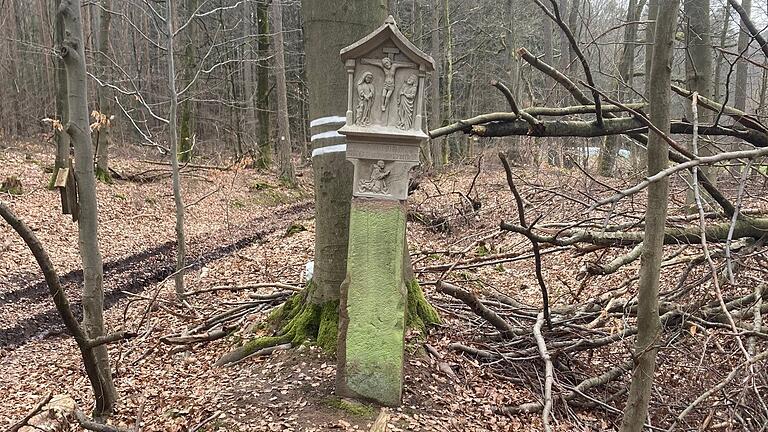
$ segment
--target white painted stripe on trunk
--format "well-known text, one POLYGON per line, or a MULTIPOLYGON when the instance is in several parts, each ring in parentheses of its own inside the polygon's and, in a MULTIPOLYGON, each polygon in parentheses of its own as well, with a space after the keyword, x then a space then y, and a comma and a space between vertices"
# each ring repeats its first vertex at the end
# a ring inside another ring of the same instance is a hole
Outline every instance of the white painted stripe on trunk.
POLYGON ((311 141, 312 142, 313 142, 317 140, 324 139, 342 137, 344 136, 340 134, 335 130, 331 130, 333 131, 329 131, 313 135, 312 134, 311 141))
POLYGON ((341 145, 336 145, 323 147, 319 148, 313 150, 312 155, 313 158, 320 155, 332 153, 345 152, 347 147, 346 144, 339 144, 341 145))
POLYGON ((310 122, 310 127, 315 127, 325 125, 327 124, 344 123, 346 122, 346 117, 338 116, 330 116, 326 117, 315 119, 310 122))

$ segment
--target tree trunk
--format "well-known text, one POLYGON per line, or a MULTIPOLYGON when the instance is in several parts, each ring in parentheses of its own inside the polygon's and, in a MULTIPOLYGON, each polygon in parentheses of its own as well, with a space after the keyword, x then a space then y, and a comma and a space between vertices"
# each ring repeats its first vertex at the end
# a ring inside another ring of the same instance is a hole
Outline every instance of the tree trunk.
MULTIPOLYGON (((84 44, 81 10, 81 2, 77 0, 62 0, 58 11, 61 17, 67 37, 61 49, 66 69, 67 79, 69 119, 66 129, 75 147, 75 169, 80 209, 78 221, 80 254, 83 264, 83 327, 88 337, 92 339, 104 335, 103 308, 103 270, 98 238, 98 212, 93 161, 93 151, 89 123, 84 44)), ((116 398, 116 392, 112 380, 108 355, 106 346, 101 346, 95 349, 100 372, 103 377, 103 397, 96 406, 94 415, 98 417, 111 411, 116 398)))
MULTIPOLYGON (((431 53, 434 57, 435 63, 435 70, 432 75, 431 94, 431 128, 435 128, 441 126, 441 116, 442 102, 440 96, 440 83, 441 79, 440 72, 442 69, 442 52, 440 48, 440 24, 441 10, 439 2, 435 2, 432 6, 433 27, 430 38, 431 40, 431 53)), ((443 164, 443 152, 444 138, 440 137, 429 140, 430 144, 431 162, 434 168, 438 170, 442 168, 443 164)))
MULTIPOLYGON (((637 37, 637 24, 629 24, 624 27, 624 41, 623 46, 619 49, 621 53, 618 70, 620 82, 618 81, 615 96, 617 101, 623 102, 627 88, 632 88, 634 71, 634 66, 635 48, 637 37)), ((601 176, 611 176, 614 169, 617 153, 619 140, 619 136, 609 136, 606 139, 600 155, 598 170, 601 176)), ((629 22, 637 21, 638 13, 637 0, 630 0, 627 8, 626 21, 629 22)))
MULTIPOLYGON (((68 122, 67 74, 63 60, 58 55, 54 59, 56 91, 55 89, 56 118, 60 123, 64 127, 68 122)), ((54 127, 54 138, 56 149, 53 173, 49 183, 49 188, 52 188, 58 174, 59 169, 68 167, 70 158, 70 140, 69 136, 63 128, 54 127)), ((60 14, 56 14, 54 24, 54 46, 59 47, 63 44, 64 36, 64 27, 63 16, 60 14)), ((53 0, 54 6, 58 7, 60 0, 53 0)))
MULTIPOLYGON (((197 39, 196 25, 193 21, 185 28, 186 40, 183 60, 182 82, 186 89, 186 94, 180 106, 181 113, 178 131, 178 145, 176 154, 179 161, 184 162, 188 162, 192 159, 195 131, 194 111, 195 109, 194 103, 190 95, 192 92, 191 84, 194 79, 198 66, 196 58, 196 47, 197 39)), ((194 13, 198 7, 198 0, 186 0, 185 5, 186 13, 190 15, 194 13)), ((170 79, 175 81, 175 77, 170 79)), ((174 38, 171 34, 170 38, 174 38)))
MULTIPOLYGON (((111 122, 108 120, 111 115, 111 109, 107 93, 107 89, 103 87, 98 87, 98 93, 97 97, 98 103, 97 111, 107 119, 106 121, 101 121, 97 130, 96 157, 96 178, 110 184, 111 178, 108 161, 109 156, 111 122)), ((110 46, 109 33, 111 18, 111 14, 105 11, 111 10, 111 0, 100 0, 100 5, 95 5, 98 18, 98 31, 94 33, 96 35, 95 44, 97 48, 96 59, 96 67, 101 79, 108 79, 109 50, 110 46)))
POLYGON ((366 0, 344 1, 307 0, 302 2, 302 12, 304 20, 307 73, 310 95, 309 107, 313 139, 313 167, 315 183, 316 214, 315 262, 313 279, 315 287, 308 300, 316 305, 339 300, 339 288, 346 275, 346 266, 350 203, 352 191, 352 165, 345 160, 344 137, 336 132, 344 123, 347 106, 347 75, 338 53, 344 47, 358 40, 383 23, 386 17, 386 10, 380 0, 366 0))
POLYGON ((174 49, 174 21, 176 17, 174 1, 169 1, 167 5, 166 18, 166 50, 168 73, 168 86, 170 102, 169 113, 169 130, 170 158, 172 170, 172 181, 176 218, 175 228, 176 236, 176 260, 175 289, 177 297, 183 301, 184 285, 184 272, 186 257, 186 247, 184 223, 185 215, 185 208, 181 191, 179 167, 179 146, 179 132, 177 123, 178 97, 178 92, 176 87, 174 49))
MULTIPOLYGON (((688 25, 686 29, 686 43, 687 47, 686 64, 686 75, 689 91, 698 91, 701 97, 712 98, 712 52, 710 32, 710 0, 689 0, 684 3, 684 12, 688 21, 688 25)), ((700 155, 705 156, 712 155, 714 151, 711 140, 703 138, 700 155)), ((713 185, 717 186, 717 167, 706 167, 701 170, 711 181, 713 185)), ((703 124, 707 124, 714 118, 711 110, 699 110, 699 121, 703 124)), ((693 204, 693 196, 692 189, 688 190, 687 205, 693 204)), ((686 107, 690 118, 690 106, 686 107)))
POLYGON ((288 109, 286 77, 285 73, 284 46, 282 28, 282 7, 281 0, 272 0, 270 19, 272 25, 274 52, 274 72, 276 85, 277 107, 278 131, 278 155, 280 174, 280 179, 293 187, 296 181, 291 154, 291 140, 288 109))
MULTIPOLYGON (((444 11, 445 38, 443 42, 445 67, 444 96, 443 120, 451 121, 454 115, 453 108, 453 78, 454 70, 453 47, 453 27, 451 21, 450 0, 442 0, 444 11)), ((460 156, 458 140, 454 137, 446 137, 444 149, 444 162, 451 160, 458 160, 460 156)))
POLYGON ((244 98, 246 106, 246 111, 244 117, 243 126, 244 134, 246 138, 246 148, 240 149, 242 153, 235 155, 239 158, 252 149, 252 140, 256 136, 255 129, 256 121, 258 117, 255 104, 254 65, 255 58, 254 54, 255 50, 251 44, 255 38, 253 37, 255 26, 252 24, 255 16, 255 6, 251 1, 242 3, 244 21, 243 22, 243 36, 248 43, 244 44, 242 57, 243 61, 241 65, 242 69, 244 98))
MULTIPOLYGON (((724 54, 720 53, 716 54, 713 88, 713 100, 717 101, 721 101, 721 97, 722 83, 721 79, 722 73, 722 67, 724 59, 724 54)), ((719 37, 719 43, 721 47, 724 47, 727 42, 728 31, 731 19, 730 14, 730 4, 726 2, 723 8, 722 23, 721 31, 719 37)))
MULTIPOLYGON (((668 181, 666 178, 648 187, 648 203, 645 218, 646 224, 641 263, 638 293, 638 331, 634 350, 635 364, 622 425, 622 432, 641 432, 647 416, 653 380, 660 333, 660 323, 658 309, 658 299, 660 266, 663 255, 664 230, 667 212, 668 181)), ((661 2, 656 19, 655 41, 653 51, 650 81, 650 121, 663 132, 668 134, 670 130, 670 111, 671 59, 679 4, 679 0, 671 0, 661 2)), ((658 134, 650 133, 648 140, 648 176, 652 175, 666 168, 669 162, 667 144, 658 134)))
MULTIPOLYGON (((749 63, 743 60, 739 60, 736 65, 734 88, 734 100, 733 107, 745 111, 746 106, 747 86, 747 79, 749 63)), ((749 58, 748 45, 752 39, 747 29, 740 26, 738 41, 738 50, 744 57, 749 58)), ((751 17, 752 0, 742 0, 741 4, 748 17, 751 17)))
POLYGON ((269 56, 269 35, 270 29, 268 15, 268 7, 266 2, 257 2, 256 9, 258 24, 258 44, 257 55, 259 60, 256 70, 257 79, 256 100, 256 107, 259 127, 258 142, 258 157, 256 161, 257 168, 264 169, 269 167, 272 162, 272 149, 270 143, 271 136, 270 132, 269 91, 269 65, 267 59, 269 56))

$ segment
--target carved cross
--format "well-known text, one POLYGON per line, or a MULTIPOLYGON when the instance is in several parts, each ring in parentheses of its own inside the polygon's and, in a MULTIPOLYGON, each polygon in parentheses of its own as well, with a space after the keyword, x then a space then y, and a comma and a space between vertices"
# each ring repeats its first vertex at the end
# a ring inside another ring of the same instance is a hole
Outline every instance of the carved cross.
POLYGON ((395 55, 400 53, 400 50, 396 48, 389 48, 385 47, 384 49, 383 47, 383 51, 387 57, 389 57, 390 60, 394 61, 394 57, 395 55))

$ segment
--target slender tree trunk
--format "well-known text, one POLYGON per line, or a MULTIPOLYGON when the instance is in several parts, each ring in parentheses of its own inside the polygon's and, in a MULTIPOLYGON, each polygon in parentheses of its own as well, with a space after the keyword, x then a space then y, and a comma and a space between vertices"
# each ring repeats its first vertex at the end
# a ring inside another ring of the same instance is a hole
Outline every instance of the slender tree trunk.
POLYGON ((168 73, 168 87, 170 100, 169 117, 169 137, 172 172, 172 183, 176 215, 175 231, 177 244, 176 251, 176 262, 175 289, 178 299, 184 301, 184 272, 186 257, 186 247, 184 223, 185 215, 185 208, 181 191, 178 154, 179 133, 177 124, 178 92, 176 87, 174 49, 174 22, 176 14, 174 2, 170 0, 167 4, 166 19, 166 50, 168 73))
MULTIPOLYGON (((83 327, 88 337, 92 339, 104 335, 103 306, 103 270, 98 238, 98 212, 93 161, 93 151, 89 123, 89 119, 83 31, 81 11, 81 2, 77 0, 62 0, 58 11, 63 21, 66 38, 61 49, 66 69, 69 111, 67 129, 75 148, 75 169, 80 210, 78 220, 80 253, 83 264, 83 327)), ((108 355, 106 346, 101 346, 95 349, 100 373, 103 378, 103 398, 97 405, 94 415, 98 417, 110 412, 116 399, 116 392, 112 380, 108 355)))
MULTIPOLYGON (((97 48, 96 59, 97 70, 103 80, 108 78, 108 65, 110 53, 110 44, 109 33, 111 18, 111 14, 105 11, 111 10, 111 0, 99 0, 101 6, 95 5, 98 17, 98 30, 96 33, 95 44, 97 48)), ((98 140, 96 144, 97 151, 96 158, 96 175, 97 179, 108 183, 112 181, 108 163, 111 131, 111 120, 100 123, 97 134, 98 140)), ((108 119, 111 115, 111 109, 106 88, 98 87, 98 106, 97 111, 108 119)))
MULTIPOLYGON (((744 111, 746 107, 747 85, 747 79, 749 63, 743 60, 739 60, 736 65, 734 88, 734 99, 733 106, 738 109, 744 111)), ((749 58, 748 45, 752 39, 747 28, 741 28, 739 32, 738 41, 738 52, 749 58)), ((752 0, 742 0, 741 4, 748 16, 751 16, 752 0)))
MULTIPOLYGON (((684 10, 688 23, 686 30, 686 43, 687 47, 686 64, 686 76, 689 90, 698 92, 703 97, 712 98, 712 50, 710 33, 711 29, 710 20, 710 0, 686 0, 684 4, 684 10)), ((711 155, 714 151, 711 140, 702 138, 701 156, 711 155)), ((706 167, 701 170, 711 181, 716 186, 717 184, 717 169, 713 167, 706 167)), ((699 121, 703 124, 709 123, 713 118, 713 113, 709 110, 699 110, 699 121)), ((693 205, 693 191, 689 188, 687 200, 688 205, 693 205)), ((686 110, 690 113, 690 107, 686 110)))
MULTIPOLYGON (((439 2, 435 2, 432 6, 433 27, 430 38, 431 40, 431 52, 435 60, 435 70, 432 75, 431 94, 431 114, 430 127, 435 128, 441 126, 441 118, 442 102, 440 96, 442 61, 442 52, 440 46, 440 24, 441 10, 439 2)), ((444 138, 438 137, 430 140, 430 145, 431 161, 434 168, 438 170, 442 168, 443 164, 443 152, 444 138)))
MULTIPOLYGON (((444 11, 444 15, 445 37, 443 45, 444 49, 445 73, 444 100, 444 109, 443 120, 452 121, 454 115, 453 108, 453 78, 454 70, 453 47, 453 28, 451 20, 451 13, 450 8, 451 4, 451 0, 442 0, 444 11)), ((448 145, 444 147, 444 163, 450 159, 454 160, 458 160, 460 156, 460 152, 458 146, 458 140, 454 137, 446 137, 444 142, 448 145)))
POLYGON ((258 158, 255 165, 259 168, 268 168, 272 162, 272 155, 270 126, 269 87, 269 65, 267 59, 269 56, 269 35, 270 29, 268 15, 268 8, 266 2, 258 2, 256 7, 258 23, 258 48, 257 52, 259 60, 256 71, 257 77, 256 102, 256 107, 258 118, 259 129, 258 140, 258 158))
POLYGON ((20 92, 22 85, 20 78, 23 74, 19 73, 18 57, 16 48, 19 38, 18 22, 19 16, 17 1, 10 1, 10 16, 13 23, 11 27, 10 37, 7 39, 8 55, 8 66, 10 74, 9 87, 9 91, 6 97, 10 97, 12 110, 12 118, 5 119, 2 121, 9 123, 10 136, 17 136, 21 134, 23 130, 21 117, 22 111, 20 104, 23 95, 20 92))
MULTIPOLYGON (((715 101, 722 102, 721 100, 722 80, 721 82, 723 60, 725 55, 719 52, 716 56, 713 89, 713 98, 715 101)), ((730 15, 730 3, 726 2, 723 8, 722 25, 719 39, 720 47, 724 47, 727 42, 728 31, 731 20, 730 15)))
POLYGON ((280 174, 280 179, 290 185, 294 185, 296 180, 294 168, 291 156, 291 140, 287 96, 286 73, 284 55, 284 45, 282 29, 282 7, 281 0, 272 0, 270 19, 272 25, 275 62, 274 65, 274 72, 276 85, 277 107, 278 131, 278 155, 280 174))
MULTIPOLYGON (((252 43, 255 39, 253 36, 255 27, 253 21, 256 15, 255 10, 255 5, 251 2, 245 2, 242 4, 244 21, 243 24, 243 36, 247 42, 243 48, 243 56, 242 68, 244 92, 244 99, 246 106, 246 111, 243 124, 244 133, 247 140, 246 149, 240 149, 244 152, 251 150, 253 138, 257 135, 255 129, 257 117, 255 102, 254 67, 255 58, 252 43)), ((243 156, 243 154, 237 154, 238 158, 243 156)))
MULTIPOLYGON (((619 76, 620 81, 617 85, 615 96, 617 101, 623 101, 626 94, 626 89, 632 88, 634 71, 634 66, 635 48, 637 37, 637 25, 629 24, 624 27, 624 45, 620 47, 619 76)), ((619 140, 619 136, 610 136, 606 138, 600 157, 598 169, 599 173, 604 176, 611 176, 614 169, 617 153, 619 140)), ((630 0, 627 8, 626 21, 629 22, 637 21, 637 0, 630 0)))
MULTIPOLYGON (((192 92, 192 87, 188 87, 184 98, 180 105, 181 112, 178 131, 178 144, 177 157, 180 162, 189 162, 192 158, 195 133, 195 107, 192 98, 189 96, 192 92)), ((197 30, 195 22, 188 25, 184 31, 186 40, 184 51, 183 63, 182 80, 184 86, 189 86, 195 78, 196 70, 198 67, 196 56, 197 30)), ((187 14, 193 14, 199 6, 199 0, 187 0, 184 2, 187 14)))
MULTIPOLYGON (((56 118, 64 127, 68 122, 67 73, 65 67, 64 60, 57 56, 54 61, 55 71, 55 79, 56 87, 55 91, 56 113, 56 118)), ((59 169, 68 167, 70 158, 70 140, 69 136, 63 128, 54 127, 54 139, 56 146, 56 150, 53 173, 49 183, 49 188, 52 188, 58 173, 59 169)), ((54 44, 57 48, 63 44, 64 36, 64 27, 63 16, 60 14, 56 14, 54 24, 54 44)), ((60 0, 53 0, 54 7, 58 7, 60 0)))
MULTIPOLYGON (((734 87, 734 107, 742 111, 746 111, 747 101, 748 73, 750 64, 744 60, 738 60, 736 66, 734 87)), ((740 30, 738 38, 738 52, 747 58, 750 58, 750 50, 749 45, 752 39, 747 29, 740 25, 740 30)), ((742 0, 741 5, 748 17, 751 17, 752 0, 742 0)), ((745 165, 738 162, 732 166, 732 173, 737 176, 745 165)), ((743 144, 737 142, 732 144, 732 150, 738 150, 744 148, 743 144)))
MULTIPOLYGON (((571 31, 578 42, 580 33, 579 16, 579 11, 582 5, 581 0, 572 0, 569 11, 568 18, 568 26, 571 31)), ((572 66, 577 64, 578 60, 576 53, 573 48, 569 43, 568 47, 569 57, 569 62, 572 66)))
MULTIPOLYGON (((634 350, 635 364, 622 425, 622 432, 641 432, 647 416, 655 369, 655 364, 660 334, 660 323, 658 311, 659 303, 658 299, 660 268, 663 253, 664 229, 667 213, 668 179, 661 180, 648 187, 648 203, 645 217, 646 225, 643 244, 638 292, 638 331, 634 350)), ((650 80, 650 121, 663 132, 668 134, 670 129, 670 109, 671 59, 679 4, 679 0, 661 1, 657 17, 650 80)), ((652 175, 666 168, 669 162, 667 144, 658 134, 650 133, 648 141, 648 176, 652 175)))

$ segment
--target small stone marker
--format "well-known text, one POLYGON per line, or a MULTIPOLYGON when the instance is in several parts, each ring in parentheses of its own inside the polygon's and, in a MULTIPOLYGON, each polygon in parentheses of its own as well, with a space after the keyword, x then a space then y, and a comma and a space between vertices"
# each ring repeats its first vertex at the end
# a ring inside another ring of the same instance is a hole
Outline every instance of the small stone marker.
POLYGON ((419 163, 420 144, 429 137, 423 132, 425 74, 434 70, 434 61, 408 41, 400 32, 391 15, 382 26, 356 43, 340 51, 348 74, 348 106, 345 126, 338 131, 347 139, 347 159, 354 164, 353 197, 351 207, 347 276, 341 290, 337 379, 337 393, 342 396, 357 397, 392 406, 400 405, 402 396, 405 324, 408 299, 403 273, 406 225, 406 205, 409 171, 419 163))

